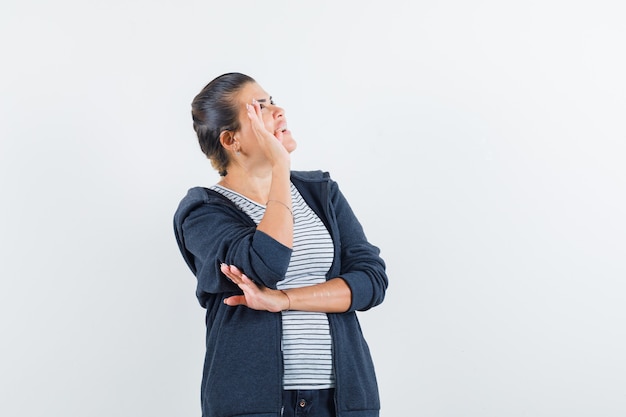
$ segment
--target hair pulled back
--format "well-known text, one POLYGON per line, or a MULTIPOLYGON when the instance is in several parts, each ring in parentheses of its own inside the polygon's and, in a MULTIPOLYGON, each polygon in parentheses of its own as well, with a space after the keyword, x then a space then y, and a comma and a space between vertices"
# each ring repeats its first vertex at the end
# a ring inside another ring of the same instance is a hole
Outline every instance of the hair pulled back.
POLYGON ((244 74, 234 72, 220 75, 207 84, 192 101, 192 111, 193 127, 197 135, 200 147, 211 163, 221 176, 227 175, 226 168, 230 158, 220 142, 220 134, 224 131, 237 131, 240 127, 238 116, 239 112, 235 97, 245 84, 255 82, 254 79, 244 74))

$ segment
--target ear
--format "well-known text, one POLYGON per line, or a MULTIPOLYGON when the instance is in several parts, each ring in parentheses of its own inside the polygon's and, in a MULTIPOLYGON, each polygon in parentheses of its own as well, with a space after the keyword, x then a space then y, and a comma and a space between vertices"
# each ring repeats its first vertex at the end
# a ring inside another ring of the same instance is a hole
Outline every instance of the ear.
POLYGON ((234 132, 226 130, 220 133, 220 135, 219 139, 222 146, 227 150, 235 151, 234 150, 233 146, 236 142, 236 141, 234 137, 234 132))

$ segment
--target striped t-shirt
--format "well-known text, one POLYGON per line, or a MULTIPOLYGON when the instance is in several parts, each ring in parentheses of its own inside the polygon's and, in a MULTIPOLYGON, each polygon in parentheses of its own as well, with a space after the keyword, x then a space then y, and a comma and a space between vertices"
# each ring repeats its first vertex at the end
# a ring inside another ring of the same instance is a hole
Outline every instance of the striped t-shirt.
MULTIPOLYGON (((284 372, 283 389, 325 389, 334 387, 332 348, 328 319, 326 313, 299 311, 284 311, 282 315, 282 345, 284 364, 284 372)), ((277 289, 286 289, 307 286, 325 282, 327 273, 332 263, 334 250, 331 238, 325 226, 304 200, 294 185, 291 184, 292 209, 294 218, 293 249, 285 279, 278 283, 277 289)), ((215 185, 210 188, 229 198, 258 225, 263 217, 266 207, 253 201, 242 195, 219 185, 215 185)))

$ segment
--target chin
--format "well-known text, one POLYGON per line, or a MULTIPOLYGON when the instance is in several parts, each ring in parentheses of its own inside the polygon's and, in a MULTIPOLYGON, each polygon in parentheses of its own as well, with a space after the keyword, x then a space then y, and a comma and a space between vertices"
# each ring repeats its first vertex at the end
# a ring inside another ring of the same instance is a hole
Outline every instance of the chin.
POLYGON ((292 139, 287 142, 288 143, 283 143, 283 145, 288 152, 290 153, 297 149, 297 142, 294 140, 292 139))

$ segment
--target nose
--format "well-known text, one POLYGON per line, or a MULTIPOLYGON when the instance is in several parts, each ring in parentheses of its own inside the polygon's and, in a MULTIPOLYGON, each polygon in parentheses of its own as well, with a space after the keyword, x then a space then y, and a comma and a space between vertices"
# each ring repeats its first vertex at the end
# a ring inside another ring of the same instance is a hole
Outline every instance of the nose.
POLYGON ((273 117, 276 118, 284 117, 285 112, 283 108, 279 106, 275 105, 274 104, 274 108, 272 110, 273 117))

